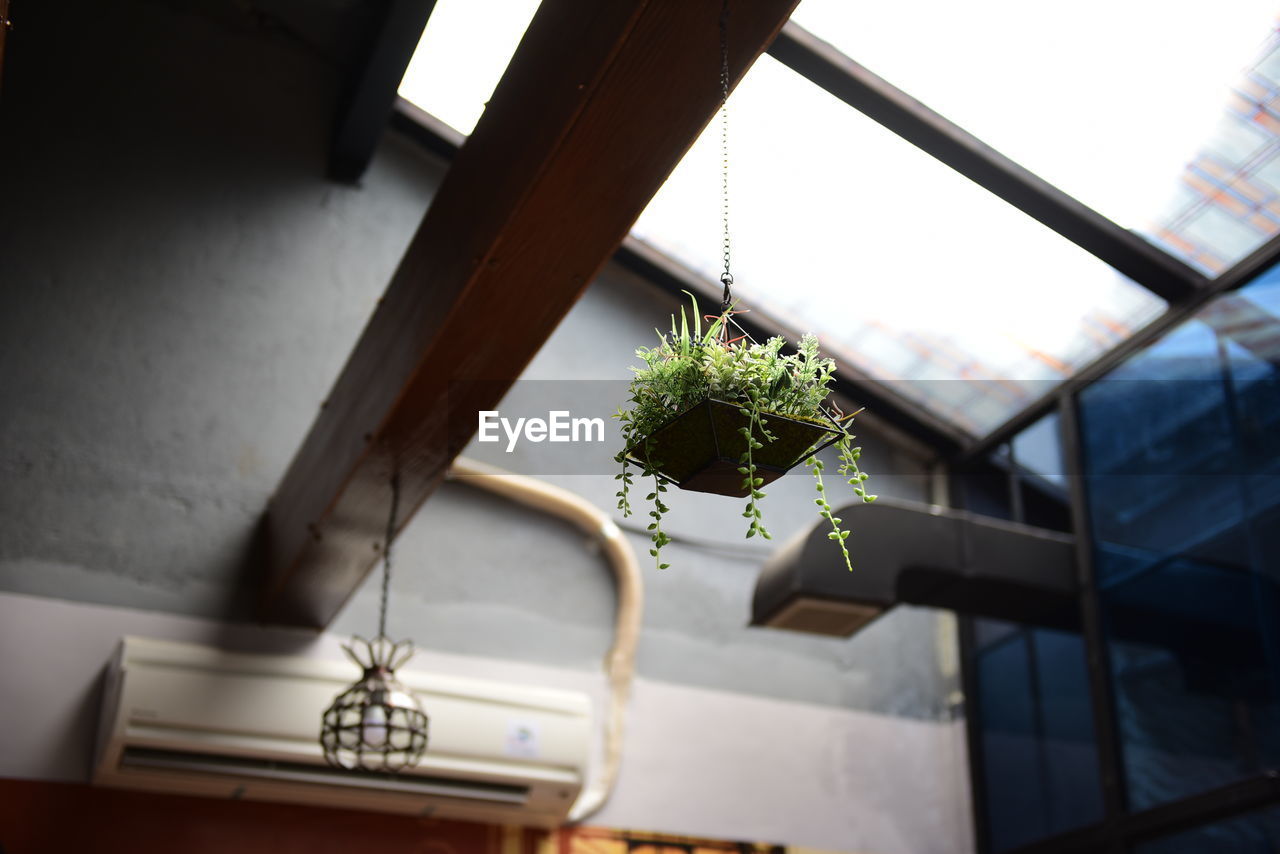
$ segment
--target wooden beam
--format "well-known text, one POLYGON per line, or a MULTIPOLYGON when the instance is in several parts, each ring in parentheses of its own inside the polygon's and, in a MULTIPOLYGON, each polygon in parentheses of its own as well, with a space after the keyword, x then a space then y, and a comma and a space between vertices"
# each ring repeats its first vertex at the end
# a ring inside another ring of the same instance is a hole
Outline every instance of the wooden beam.
POLYGON ((355 182, 361 178, 373 156, 394 107, 398 88, 437 0, 386 0, 379 25, 372 39, 363 65, 352 81, 336 123, 329 165, 330 177, 340 181, 355 182))
MULTIPOLYGON (((439 483, 450 461, 472 437, 477 410, 493 408, 627 234, 632 224, 719 106, 719 3, 678 0, 544 0, 478 125, 453 164, 383 297, 275 495, 267 517, 269 564, 260 615, 271 622, 318 627, 326 626, 372 568, 388 511, 390 471, 401 472, 403 523, 439 483)), ((785 24, 797 0, 733 0, 729 29, 731 78, 738 80, 785 24)))

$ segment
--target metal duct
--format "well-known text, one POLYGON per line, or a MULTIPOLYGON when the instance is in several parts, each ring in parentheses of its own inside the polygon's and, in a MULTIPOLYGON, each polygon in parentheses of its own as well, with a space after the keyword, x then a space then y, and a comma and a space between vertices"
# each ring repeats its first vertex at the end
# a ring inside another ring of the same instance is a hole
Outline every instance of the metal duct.
POLYGON ((904 603, 950 609, 962 613, 1059 628, 1078 628, 1074 536, 940 507, 882 498, 872 505, 854 504, 835 511, 853 533, 848 542, 854 565, 853 573, 844 568, 838 548, 827 537, 830 528, 823 522, 789 542, 763 567, 755 591, 751 624, 836 636, 849 636, 895 605, 904 603))

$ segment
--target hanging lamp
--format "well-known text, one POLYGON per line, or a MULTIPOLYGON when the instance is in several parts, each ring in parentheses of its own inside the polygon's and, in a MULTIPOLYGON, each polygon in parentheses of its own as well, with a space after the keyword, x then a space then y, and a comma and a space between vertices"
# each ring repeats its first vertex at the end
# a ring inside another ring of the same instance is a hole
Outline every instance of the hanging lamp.
POLYGON ((391 542, 394 537, 399 498, 399 475, 391 478, 392 500, 383 548, 383 568, 378 633, 372 641, 358 636, 342 647, 351 660, 362 669, 361 677, 337 697, 323 715, 320 741, 327 763, 339 769, 392 773, 414 766, 420 761, 428 742, 428 718, 414 695, 396 679, 395 671, 415 653, 411 640, 393 642, 386 635, 386 622, 391 564, 391 542))

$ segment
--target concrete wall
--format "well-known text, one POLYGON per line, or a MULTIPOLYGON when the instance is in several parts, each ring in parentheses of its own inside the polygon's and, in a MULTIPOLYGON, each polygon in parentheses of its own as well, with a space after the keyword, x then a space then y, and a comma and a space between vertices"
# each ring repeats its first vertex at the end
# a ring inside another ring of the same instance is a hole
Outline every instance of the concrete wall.
POLYGON ((330 117, 341 83, 341 68, 275 25, 263 24, 231 3, 171 4, 132 1, 104 15, 95 3, 34 4, 23 9, 22 39, 11 42, 0 150, 7 166, 0 208, 0 582, 7 589, 210 615, 225 615, 246 539, 419 222, 443 167, 392 139, 361 189, 323 181, 330 117))
MULTIPOLYGON (((352 49, 339 38, 358 5, 331 1, 301 14, 291 4, 175 3, 129 0, 106 15, 87 2, 24 6, 8 69, 0 152, 6 171, 0 202, 0 585, 10 614, 24 614, 44 597, 86 603, 90 609, 42 613, 61 620, 103 619, 102 628, 58 669, 64 705, 86 698, 111 633, 208 634, 275 645, 281 636, 225 626, 245 620, 253 585, 244 564, 255 524, 406 246, 446 166, 390 134, 360 187, 334 185, 323 178, 326 140, 352 49)), ((901 608, 849 641, 813 638, 745 627, 751 588, 767 548, 742 538, 738 504, 708 496, 672 493, 670 571, 645 571, 648 599, 633 720, 640 747, 629 749, 622 811, 603 820, 666 830, 694 830, 698 811, 664 794, 682 774, 725 789, 724 801, 704 816, 709 827, 765 821, 758 797, 790 797, 793 773, 815 783, 810 807, 792 803, 761 836, 799 842, 818 824, 811 843, 834 847, 841 832, 873 851, 954 851, 969 843, 952 817, 862 838, 843 824, 845 814, 887 810, 882 820, 897 828, 917 820, 922 801, 937 815, 964 813, 965 785, 955 770, 957 688, 954 633, 945 615, 901 608), (769 735, 787 774, 750 793, 722 755, 691 753, 680 765, 657 750, 692 750, 736 710, 769 735), (859 762, 861 743, 875 744, 874 768, 859 762), (901 793, 896 807, 876 800, 881 790, 901 793)), ((390 625, 443 661, 480 659, 490 668, 541 668, 571 682, 594 685, 611 630, 614 589, 602 561, 567 527, 463 485, 445 485, 399 539, 390 625)), ((561 395, 576 409, 612 412, 634 350, 675 307, 673 300, 621 270, 608 268, 571 313, 503 407, 535 406, 561 395)), ((613 511, 615 482, 595 457, 575 463, 476 445, 469 452, 505 466, 546 476, 613 511)), ((59 662, 63 623, 38 623, 22 634, 5 621, 4 696, 33 677, 32 663, 59 662)), ((869 434, 864 459, 880 493, 923 499, 927 481, 922 459, 869 434)), ((772 485, 766 507, 777 542, 813 523, 811 483, 800 475, 772 485)), ((369 632, 375 624, 376 592, 371 578, 332 627, 335 632, 369 632)), ((0 774, 68 777, 80 758, 39 760, 43 748, 28 748, 34 758, 0 770, 0 774)), ((26 718, 5 740, 25 739, 47 723, 26 718)))

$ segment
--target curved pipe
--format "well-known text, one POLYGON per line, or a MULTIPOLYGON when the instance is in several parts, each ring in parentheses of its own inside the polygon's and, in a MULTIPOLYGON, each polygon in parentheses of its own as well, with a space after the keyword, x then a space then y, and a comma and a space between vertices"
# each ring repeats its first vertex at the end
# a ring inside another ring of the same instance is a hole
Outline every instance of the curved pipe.
POLYGON ((615 784, 621 757, 625 710, 634 674, 634 664, 643 607, 643 587, 636 555, 621 530, 606 513, 574 493, 533 478, 509 473, 486 464, 460 457, 454 461, 448 473, 449 479, 482 489, 567 521, 599 540, 617 581, 617 604, 614 641, 604 663, 610 689, 605 726, 603 767, 600 776, 582 794, 568 816, 571 822, 581 821, 599 810, 608 798, 615 784))

